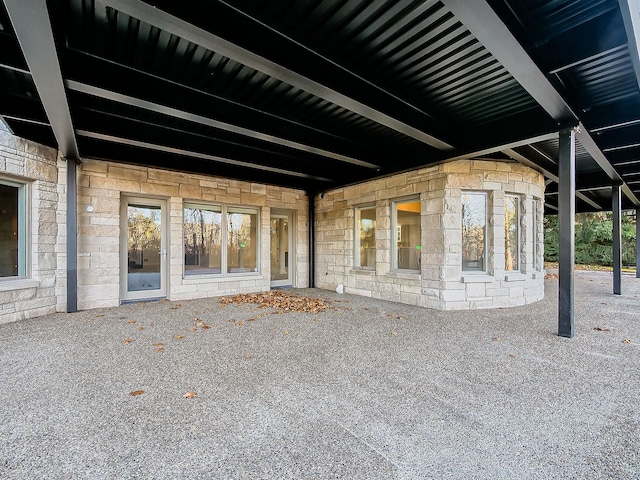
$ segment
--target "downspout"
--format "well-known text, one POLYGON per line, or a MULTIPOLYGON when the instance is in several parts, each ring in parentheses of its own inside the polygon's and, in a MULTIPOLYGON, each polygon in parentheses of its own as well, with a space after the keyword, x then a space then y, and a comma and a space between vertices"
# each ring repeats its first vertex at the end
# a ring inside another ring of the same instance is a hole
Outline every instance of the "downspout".
POLYGON ((308 201, 308 215, 309 237, 309 253, 308 257, 309 265, 309 288, 315 288, 315 199, 316 193, 312 191, 307 191, 308 201))
POLYGON ((77 287, 78 283, 77 270, 77 163, 75 160, 66 158, 67 168, 66 204, 67 226, 67 246, 67 313, 77 312, 77 287))

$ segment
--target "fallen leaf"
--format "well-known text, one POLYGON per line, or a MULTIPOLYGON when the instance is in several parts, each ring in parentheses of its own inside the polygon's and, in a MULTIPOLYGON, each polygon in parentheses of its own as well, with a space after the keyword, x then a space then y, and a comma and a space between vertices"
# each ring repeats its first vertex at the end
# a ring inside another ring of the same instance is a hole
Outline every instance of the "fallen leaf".
POLYGON ((249 318, 247 321, 247 322, 251 322, 255 321, 255 318, 249 318))
POLYGON ((142 327, 138 327, 137 329, 138 331, 142 331, 145 329, 142 327))
POLYGON ((392 331, 391 334, 393 336, 397 336, 397 332, 396 331, 392 331))
POLYGON ((155 347, 159 347, 164 345, 163 343, 157 342, 159 343, 154 343, 153 346, 155 347))
POLYGON ((234 303, 253 304, 257 304, 259 308, 267 308, 274 309, 271 313, 276 314, 280 314, 288 312, 311 313, 318 313, 325 310, 333 308, 328 300, 324 300, 320 298, 310 298, 288 293, 280 290, 274 290, 267 292, 248 294, 240 294, 232 296, 224 297, 219 302, 224 306, 234 303))
POLYGON ((190 327, 190 332, 194 332, 197 331, 197 328, 193 327, 191 329, 190 327))
POLYGON ((103 314, 97 314, 96 317, 97 318, 105 317, 105 315, 103 314))
POLYGON ((182 339, 185 338, 181 335, 177 335, 173 338, 178 339, 182 339))
POLYGON ((158 352, 163 352, 164 350, 164 348, 162 347, 160 347, 155 350, 158 352))
POLYGON ((123 343, 128 344, 132 342, 133 340, 130 338, 126 338, 123 342, 123 343))
POLYGON ((625 339, 624 338, 623 343, 628 344, 632 343, 631 342, 631 340, 629 339, 625 339))
POLYGON ((503 340, 499 337, 493 337, 492 339, 493 341, 497 341, 498 342, 503 340))
POLYGON ((208 325, 204 325, 203 324, 202 329, 209 329, 212 328, 208 325))
POLYGON ((240 321, 235 324, 238 326, 244 326, 244 322, 240 321))
POLYGON ((245 359, 250 359, 251 357, 251 355, 250 354, 246 354, 245 357, 245 359))
POLYGON ((192 398, 196 397, 196 393, 193 391, 187 391, 184 395, 183 393, 183 398, 192 398))
POLYGON ((135 324, 136 322, 136 320, 130 320, 126 323, 129 324, 135 324))
POLYGON ((201 327, 205 325, 205 323, 201 321, 198 321, 196 324, 196 326, 200 326, 201 327))
POLYGON ((131 391, 130 394, 132 396, 138 396, 144 394, 144 391, 142 390, 131 391))
POLYGON ((514 354, 509 354, 509 357, 514 358, 516 358, 516 355, 514 354))
POLYGON ((284 331, 283 333, 284 335, 288 335, 289 333, 289 331, 284 331))
POLYGON ((316 318, 315 321, 318 322, 320 321, 320 318, 316 318))
POLYGON ((598 326, 593 328, 595 329, 593 330, 600 331, 610 331, 610 329, 606 327, 602 327, 598 326))

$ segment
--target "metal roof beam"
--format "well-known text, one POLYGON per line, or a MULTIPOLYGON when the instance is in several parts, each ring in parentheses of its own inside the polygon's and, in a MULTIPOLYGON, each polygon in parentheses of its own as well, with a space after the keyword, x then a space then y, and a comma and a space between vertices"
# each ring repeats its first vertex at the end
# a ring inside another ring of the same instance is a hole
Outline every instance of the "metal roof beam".
POLYGON ((11 21, 48 119, 63 157, 75 160, 80 158, 58 58, 51 26, 45 0, 4 0, 11 21))
POLYGON ((329 182, 329 179, 306 174, 301 172, 297 172, 254 163, 230 159, 218 156, 177 148, 171 147, 105 134, 80 129, 76 132, 80 136, 109 142, 163 152, 217 162, 225 164, 253 169, 282 175, 302 178, 325 182, 329 182))
MULTIPOLYGON (((280 51, 273 44, 289 49, 291 53, 275 61, 210 32, 161 9, 139 0, 99 0, 99 2, 167 32, 220 54, 335 104, 440 150, 452 150, 453 146, 413 125, 430 125, 435 129, 439 128, 437 120, 396 96, 378 87, 370 82, 269 27, 236 8, 223 2, 209 3, 209 9, 215 9, 208 20, 215 20, 220 29, 226 29, 228 34, 236 32, 259 40, 251 46, 257 48, 262 44, 270 44, 271 52, 280 51), (408 123, 395 114, 387 113, 370 102, 375 99, 378 103, 382 98, 392 106, 388 111, 400 109, 421 120, 408 123), (324 78, 322 83, 313 79, 319 70, 324 78), (349 94, 342 93, 346 84, 353 84, 349 94), (299 73, 299 69, 306 69, 305 73, 299 73)), ((196 18, 190 20, 199 23, 201 19, 196 18)), ((172 8, 169 3, 162 8, 172 8)))
POLYGON ((305 152, 330 158, 351 164, 372 169, 379 169, 380 166, 331 151, 260 132, 199 115, 141 99, 71 80, 66 80, 66 86, 71 90, 87 94, 123 104, 130 105, 147 110, 222 130, 305 152))
MULTIPOLYGON (((547 178, 557 183, 559 182, 559 178, 557 174, 542 168, 536 163, 520 153, 519 153, 512 149, 506 149, 502 152, 522 164, 540 172, 547 178)), ((584 194, 576 190, 576 197, 579 198, 597 210, 602 210, 602 207, 597 203, 584 194)), ((557 194, 557 192, 550 192, 549 194, 557 194)), ((549 193, 545 189, 545 196, 549 193)))
POLYGON ((636 75, 636 80, 640 89, 640 5, 637 0, 618 0, 624 24, 629 46, 629 52, 636 75))
MULTIPOLYGON (((606 174, 615 182, 622 180, 575 114, 534 62, 490 6, 486 0, 475 0, 471 3, 467 0, 441 0, 469 30, 500 62, 520 84, 557 123, 560 130, 575 126, 579 127, 577 136, 581 144, 606 174)), ((623 184, 623 191, 635 205, 640 205, 640 202, 630 189, 623 184)))

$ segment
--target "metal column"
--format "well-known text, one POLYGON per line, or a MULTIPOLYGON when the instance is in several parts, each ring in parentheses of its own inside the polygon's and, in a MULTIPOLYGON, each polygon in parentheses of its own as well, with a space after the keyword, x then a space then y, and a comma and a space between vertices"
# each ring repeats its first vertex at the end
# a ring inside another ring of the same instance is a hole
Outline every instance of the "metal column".
POLYGON ((77 312, 77 165, 75 160, 67 159, 67 185, 66 189, 67 211, 67 312, 77 312))
POLYGON ((308 198, 308 211, 309 233, 309 253, 308 257, 309 267, 309 288, 315 288, 315 192, 307 192, 308 198))
POLYGON ((559 292, 558 335, 570 338, 574 336, 574 260, 575 248, 574 229, 575 207, 575 129, 559 132, 559 188, 558 203, 559 211, 558 215, 559 223, 559 292))
POLYGON ((613 222, 612 245, 613 281, 613 294, 621 295, 621 278, 622 266, 621 243, 621 185, 612 185, 612 204, 613 222))
POLYGON ((640 267, 639 269, 640 261, 640 208, 637 208, 636 211, 636 278, 640 278, 640 267))

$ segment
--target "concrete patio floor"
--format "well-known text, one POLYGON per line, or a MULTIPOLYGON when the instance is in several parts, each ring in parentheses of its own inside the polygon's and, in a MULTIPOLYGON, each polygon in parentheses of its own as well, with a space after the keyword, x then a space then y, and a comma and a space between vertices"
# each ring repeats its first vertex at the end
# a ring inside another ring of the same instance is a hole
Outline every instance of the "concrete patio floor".
POLYGON ((442 312, 321 290, 302 290, 295 293, 333 300, 335 309, 316 314, 272 314, 253 305, 220 305, 219 299, 132 304, 121 307, 47 316, 0 327, 0 479, 63 478, 367 478, 484 478, 491 479, 640 478, 640 279, 624 274, 622 296, 611 295, 611 273, 576 272, 576 338, 557 337, 557 280, 546 280, 546 299, 529 307, 465 312, 442 312), (182 398, 186 391, 195 391, 195 398, 182 398))

